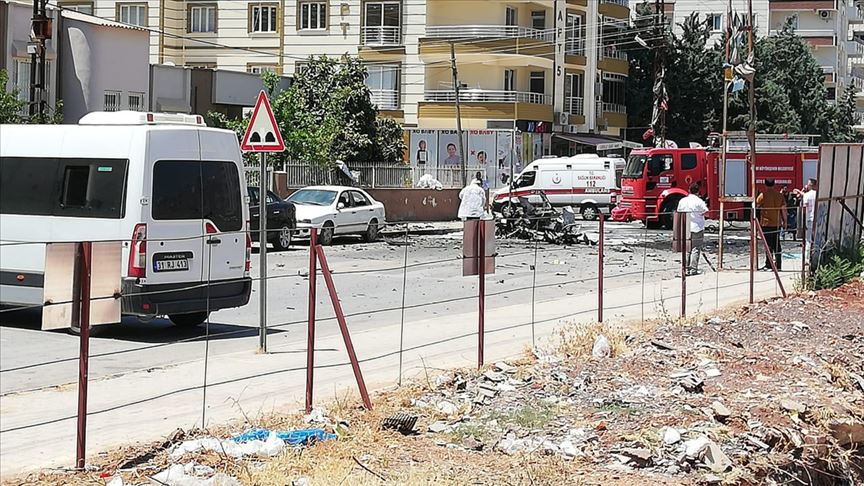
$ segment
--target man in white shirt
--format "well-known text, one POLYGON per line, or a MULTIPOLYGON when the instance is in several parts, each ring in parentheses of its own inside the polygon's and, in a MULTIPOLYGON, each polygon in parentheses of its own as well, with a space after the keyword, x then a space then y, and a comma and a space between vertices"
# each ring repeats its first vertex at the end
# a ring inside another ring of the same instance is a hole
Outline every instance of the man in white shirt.
POLYGON ((482 174, 478 172, 473 180, 464 188, 460 192, 459 197, 461 201, 458 212, 458 217, 463 220, 478 220, 482 218, 485 212, 486 200, 486 193, 482 186, 482 174))
POLYGON ((808 247, 812 247, 813 241, 813 231, 815 215, 816 199, 816 194, 817 180, 813 178, 809 179, 802 197, 802 205, 805 209, 805 224, 804 226, 805 236, 808 247))
POLYGON ((694 183, 689 188, 689 194, 680 201, 677 208, 677 212, 690 213, 690 232, 691 236, 690 245, 690 251, 687 256, 687 275, 695 275, 699 273, 698 268, 700 257, 701 259, 704 243, 704 236, 705 220, 704 215, 708 210, 707 206, 703 200, 698 196, 699 185, 694 183))

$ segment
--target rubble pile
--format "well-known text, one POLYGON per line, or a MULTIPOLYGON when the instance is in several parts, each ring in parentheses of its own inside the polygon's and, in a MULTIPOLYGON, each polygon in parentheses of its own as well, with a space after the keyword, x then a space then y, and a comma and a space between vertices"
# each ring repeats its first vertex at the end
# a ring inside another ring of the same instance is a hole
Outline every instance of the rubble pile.
MULTIPOLYGON (((811 295, 750 306, 740 316, 702 320, 689 327, 662 326, 624 355, 611 358, 605 336, 596 339, 588 361, 537 352, 535 363, 518 368, 502 362, 481 374, 452 373, 437 377, 434 389, 413 401, 413 408, 431 418, 426 431, 438 446, 490 453, 556 455, 566 459, 578 459, 615 472, 640 471, 696 480, 705 484, 743 484, 788 483, 792 477, 804 484, 862 484, 864 469, 864 303, 836 305, 836 297, 811 295)), ((858 283, 857 299, 864 295, 864 284, 858 283)))

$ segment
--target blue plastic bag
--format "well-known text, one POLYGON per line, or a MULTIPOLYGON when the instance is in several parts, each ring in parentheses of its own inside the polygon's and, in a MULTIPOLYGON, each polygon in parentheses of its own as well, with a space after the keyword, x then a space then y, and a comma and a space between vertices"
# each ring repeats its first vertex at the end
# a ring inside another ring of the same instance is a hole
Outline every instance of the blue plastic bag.
MULTIPOLYGON (((300 446, 309 445, 314 442, 334 439, 338 436, 331 434, 320 428, 315 429, 307 429, 283 432, 276 432, 277 438, 284 441, 287 445, 300 446)), ((232 438, 236 442, 246 442, 256 440, 266 441, 271 432, 268 428, 255 428, 247 431, 232 438)))

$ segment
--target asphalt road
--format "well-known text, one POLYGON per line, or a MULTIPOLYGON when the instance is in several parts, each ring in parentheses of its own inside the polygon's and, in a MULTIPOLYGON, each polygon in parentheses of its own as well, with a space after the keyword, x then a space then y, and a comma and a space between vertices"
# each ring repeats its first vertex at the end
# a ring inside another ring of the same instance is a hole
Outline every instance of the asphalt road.
MULTIPOLYGON (((346 237, 325 250, 350 329, 360 331, 404 322, 409 331, 412 322, 428 318, 468 313, 477 310, 477 278, 461 277, 461 233, 430 236, 410 236, 408 247, 383 240, 369 245, 346 237)), ((98 380, 144 370, 164 368, 203 359, 205 351, 213 360, 222 355, 248 351, 253 354, 258 348, 259 294, 256 284, 248 306, 213 313, 208 327, 179 329, 163 318, 145 322, 129 317, 120 325, 103 327, 91 341, 90 380, 98 380)), ((525 311, 512 317, 514 325, 531 319, 531 303, 541 307, 544 303, 580 295, 597 299, 598 247, 582 245, 567 247, 538 243, 511 240, 499 242, 495 274, 487 277, 487 309, 518 304, 525 311)), ((39 311, 0 313, 0 396, 71 384, 77 380, 78 338, 63 332, 41 331, 39 311)), ((308 248, 299 245, 288 251, 268 254, 268 351, 272 353, 303 353, 306 327, 308 280, 308 248)), ((639 282, 673 277, 680 272, 680 257, 672 252, 669 232, 644 230, 639 223, 625 224, 607 223, 605 289, 634 285, 639 282)), ((323 279, 319 279, 318 298, 319 336, 323 338, 338 332, 323 279)), ((728 261, 739 266, 746 266, 746 233, 730 232, 727 242, 728 261)), ((253 278, 257 278, 258 261, 252 261, 253 278)), ((596 223, 585 223, 586 229, 596 230, 596 223)))

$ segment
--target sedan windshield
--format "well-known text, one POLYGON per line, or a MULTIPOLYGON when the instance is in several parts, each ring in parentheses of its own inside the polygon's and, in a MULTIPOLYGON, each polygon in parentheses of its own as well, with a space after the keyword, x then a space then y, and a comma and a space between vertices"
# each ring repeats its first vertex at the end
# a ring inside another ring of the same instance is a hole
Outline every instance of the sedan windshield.
POLYGON ((643 176, 645 164, 647 159, 645 155, 631 155, 628 160, 626 167, 623 174, 623 178, 640 178, 643 176))
POLYGON ((292 194, 287 200, 296 204, 303 204, 319 206, 328 206, 332 204, 336 197, 337 191, 321 190, 303 189, 292 194))

